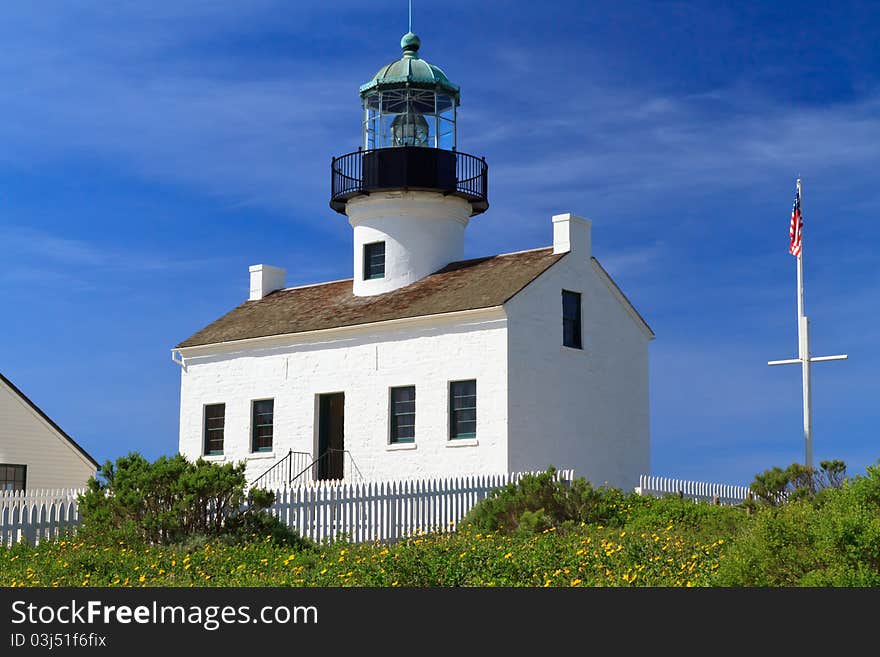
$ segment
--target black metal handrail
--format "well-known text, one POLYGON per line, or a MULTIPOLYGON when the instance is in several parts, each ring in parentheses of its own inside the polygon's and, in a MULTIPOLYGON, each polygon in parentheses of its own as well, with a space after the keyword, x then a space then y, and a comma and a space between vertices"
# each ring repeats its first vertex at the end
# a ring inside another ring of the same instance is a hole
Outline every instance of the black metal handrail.
POLYGON ((305 459, 311 458, 311 454, 307 452, 296 452, 290 449, 287 454, 271 466, 258 477, 249 484, 250 487, 256 487, 259 482, 265 480, 268 484, 268 479, 272 479, 271 475, 276 475, 275 478, 285 482, 288 486, 293 479, 294 473, 294 456, 305 457, 305 459), (286 477, 284 477, 286 467, 286 477))
POLYGON ((320 465, 326 463, 337 455, 341 455, 343 461, 342 465, 343 477, 345 477, 345 468, 346 458, 351 467, 351 480, 362 480, 363 476, 356 464, 349 450, 342 450, 334 448, 327 448, 321 455, 316 458, 307 466, 297 473, 293 475, 288 485, 292 485, 311 471, 311 480, 316 481, 319 479, 320 469, 320 465))
POLYGON ((345 204, 351 198, 376 191, 394 189, 438 191, 459 196, 472 203, 474 215, 483 212, 488 208, 488 166, 485 159, 457 151, 420 147, 403 147, 360 150, 331 159, 331 207, 341 213, 345 213, 345 204))

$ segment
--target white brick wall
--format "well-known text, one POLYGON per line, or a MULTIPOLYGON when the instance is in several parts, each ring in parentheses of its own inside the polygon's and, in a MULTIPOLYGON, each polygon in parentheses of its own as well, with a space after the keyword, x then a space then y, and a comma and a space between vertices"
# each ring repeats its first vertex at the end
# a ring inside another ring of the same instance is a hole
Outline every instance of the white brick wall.
POLYGON ((549 465, 570 468, 596 485, 606 483, 629 490, 638 484, 639 475, 650 471, 648 375, 648 337, 603 282, 587 254, 571 252, 513 298, 506 306, 509 320, 509 471, 542 469, 549 465), (583 350, 562 347, 562 289, 581 293, 583 350))
POLYGON ((365 478, 403 478, 507 471, 508 465, 506 442, 507 420, 507 355, 506 318, 500 308, 426 320, 412 320, 368 327, 314 332, 310 334, 251 342, 247 351, 240 347, 196 347, 181 350, 186 362, 181 384, 180 452, 193 459, 203 451, 203 406, 214 403, 226 403, 225 454, 217 461, 248 459, 248 476, 252 479, 290 450, 316 453, 316 396, 321 393, 345 392, 345 444, 365 478), (474 378, 478 380, 477 443, 448 441, 448 381, 474 378), (416 385, 416 437, 414 449, 388 449, 389 423, 389 387, 416 385), (249 454, 251 400, 274 398, 274 450, 273 454, 249 454))

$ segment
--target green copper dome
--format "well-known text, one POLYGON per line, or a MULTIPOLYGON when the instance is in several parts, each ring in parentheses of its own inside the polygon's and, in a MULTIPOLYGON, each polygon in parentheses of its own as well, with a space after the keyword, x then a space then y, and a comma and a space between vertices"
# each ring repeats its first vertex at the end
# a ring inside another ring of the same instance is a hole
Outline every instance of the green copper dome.
POLYGON ((426 89, 444 93, 454 98, 455 104, 459 105, 460 95, 460 88, 451 82, 440 68, 427 62, 418 56, 420 41, 418 36, 410 32, 402 36, 401 43, 403 54, 401 59, 384 66, 375 74, 371 80, 360 87, 359 91, 362 96, 374 90, 380 91, 405 88, 426 89))

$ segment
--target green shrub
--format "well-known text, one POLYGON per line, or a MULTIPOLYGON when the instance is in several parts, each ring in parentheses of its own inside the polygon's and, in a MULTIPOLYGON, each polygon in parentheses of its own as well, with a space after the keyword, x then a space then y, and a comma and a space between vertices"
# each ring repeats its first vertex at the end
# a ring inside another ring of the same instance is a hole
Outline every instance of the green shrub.
POLYGON ((753 515, 746 529, 734 539, 718 570, 715 583, 724 586, 798 586, 809 573, 822 569, 822 560, 817 548, 817 539, 815 531, 817 512, 813 504, 806 500, 792 501, 784 506, 763 508, 753 515))
POLYGON ((824 491, 830 489, 839 489, 845 479, 846 465, 841 460, 821 461, 819 469, 795 463, 784 469, 776 467, 757 475, 749 488, 756 496, 759 504, 777 506, 789 501, 821 497, 824 491))
POLYGON ((839 490, 829 491, 823 498, 817 522, 817 550, 826 557, 824 570, 811 576, 805 583, 824 586, 880 586, 880 461, 877 465, 867 467, 866 475, 847 479, 839 490))
POLYGON ((155 544, 170 544, 201 537, 208 539, 219 537, 229 540, 245 539, 253 535, 268 536, 280 544, 303 545, 304 541, 265 510, 274 502, 274 493, 257 489, 245 494, 244 464, 213 464, 200 459, 192 463, 181 455, 162 457, 151 463, 138 453, 131 453, 113 462, 107 461, 98 472, 103 481, 93 477, 89 480, 87 490, 79 499, 82 521, 79 533, 87 540, 155 544))
POLYGON ((658 528, 673 526, 677 534, 686 534, 692 538, 709 540, 714 537, 733 535, 747 522, 748 517, 741 507, 714 505, 708 502, 698 502, 675 495, 670 495, 659 498, 634 495, 628 500, 628 519, 627 526, 630 531, 638 533, 654 531, 658 528))
POLYGON ((557 480, 555 468, 551 467, 547 471, 534 475, 525 475, 519 481, 494 490, 487 497, 472 508, 462 521, 462 526, 480 532, 496 532, 530 534, 574 522, 597 523, 619 523, 624 496, 619 489, 603 488, 595 489, 583 478, 574 479, 570 484, 557 480))
POLYGON ((717 584, 730 586, 880 586, 880 464, 867 467, 867 474, 833 483, 826 482, 811 490, 802 486, 800 495, 785 504, 761 507, 743 532, 737 536, 717 573, 717 584))

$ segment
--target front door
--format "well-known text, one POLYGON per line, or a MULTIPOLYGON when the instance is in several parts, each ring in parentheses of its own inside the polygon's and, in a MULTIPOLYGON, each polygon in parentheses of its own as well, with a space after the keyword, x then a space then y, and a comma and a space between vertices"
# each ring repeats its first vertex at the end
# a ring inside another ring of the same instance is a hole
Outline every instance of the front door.
POLYGON ((318 436, 317 453, 318 463, 317 480, 344 479, 344 393, 319 394, 318 413, 318 436))

